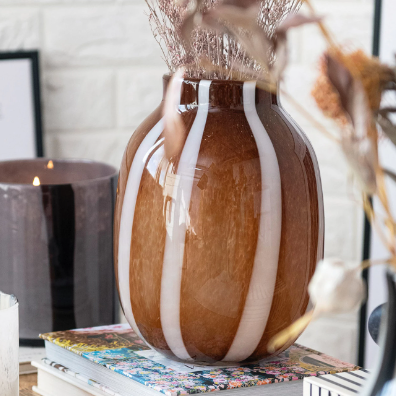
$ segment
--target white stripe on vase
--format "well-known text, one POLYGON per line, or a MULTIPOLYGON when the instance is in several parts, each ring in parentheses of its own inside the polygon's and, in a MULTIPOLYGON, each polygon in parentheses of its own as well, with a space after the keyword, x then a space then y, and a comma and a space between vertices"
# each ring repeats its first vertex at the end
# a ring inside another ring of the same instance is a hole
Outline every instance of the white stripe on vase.
POLYGON ((198 93, 198 110, 194 122, 188 135, 181 155, 176 177, 178 184, 176 193, 173 193, 169 214, 166 220, 166 229, 167 229, 162 273, 160 307, 162 329, 166 342, 176 357, 185 360, 192 360, 183 342, 180 323, 180 302, 181 286, 186 230, 186 221, 189 217, 190 202, 196 165, 207 118, 209 106, 209 92, 211 81, 201 80, 198 93))
POLYGON ((278 265, 281 235, 282 209, 281 183, 279 165, 273 145, 257 113, 255 101, 256 82, 245 82, 243 88, 244 111, 258 148, 260 162, 262 191, 258 238, 250 284, 243 311, 236 335, 223 361, 242 361, 250 356, 259 344, 265 329, 271 308, 275 285, 278 265))
POLYGON ((120 221, 118 255, 118 280, 121 303, 127 320, 135 332, 144 340, 137 326, 132 310, 130 294, 130 259, 132 236, 132 230, 137 197, 142 176, 148 155, 152 149, 163 130, 164 126, 163 118, 147 134, 140 145, 133 159, 129 172, 123 201, 120 221))

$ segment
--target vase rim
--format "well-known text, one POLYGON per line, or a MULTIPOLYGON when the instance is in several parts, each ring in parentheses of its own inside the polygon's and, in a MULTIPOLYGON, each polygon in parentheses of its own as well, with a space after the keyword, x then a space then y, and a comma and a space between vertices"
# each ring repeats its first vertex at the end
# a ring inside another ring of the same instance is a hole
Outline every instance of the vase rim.
MULTIPOLYGON (((212 83, 214 82, 218 84, 229 84, 242 85, 247 81, 255 81, 254 79, 250 80, 242 80, 222 79, 215 79, 201 78, 197 78, 183 77, 184 82, 185 81, 190 81, 196 83, 197 83, 203 80, 211 81, 212 83)), ((167 81, 171 81, 170 80, 173 74, 169 73, 165 73, 162 78, 167 81)))
MULTIPOLYGON (((181 85, 181 90, 180 105, 185 105, 193 107, 198 106, 198 94, 199 86, 201 81, 210 81, 209 104, 210 108, 227 108, 235 110, 243 110, 243 88, 246 81, 214 79, 212 80, 185 77, 181 85)), ((256 87, 256 99, 257 102, 265 100, 272 103, 276 102, 276 93, 269 92, 256 87), (257 94, 258 90, 261 94, 257 94)), ((163 75, 163 98, 165 98, 167 88, 171 79, 171 74, 167 73, 163 75)))

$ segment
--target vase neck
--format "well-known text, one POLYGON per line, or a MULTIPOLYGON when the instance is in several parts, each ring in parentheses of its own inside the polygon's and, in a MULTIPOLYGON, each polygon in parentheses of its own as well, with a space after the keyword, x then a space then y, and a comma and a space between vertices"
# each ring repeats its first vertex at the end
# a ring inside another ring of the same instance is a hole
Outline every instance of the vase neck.
MULTIPOLYGON (((244 81, 218 80, 211 80, 209 92, 209 108, 218 108, 238 110, 244 110, 244 81)), ((180 104, 191 108, 199 105, 199 87, 202 80, 196 79, 184 79, 182 83, 181 90, 180 104)), ((257 104, 265 105, 278 104, 277 93, 273 93, 259 89, 256 89, 255 100, 257 104)), ((163 75, 163 97, 164 99, 170 80, 170 75, 163 75)))

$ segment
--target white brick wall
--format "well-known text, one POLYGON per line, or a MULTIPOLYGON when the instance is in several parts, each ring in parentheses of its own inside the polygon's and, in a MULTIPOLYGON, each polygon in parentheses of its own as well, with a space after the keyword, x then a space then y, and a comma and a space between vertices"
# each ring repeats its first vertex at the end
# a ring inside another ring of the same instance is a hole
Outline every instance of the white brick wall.
POLYGON ((115 128, 114 101, 114 76, 112 71, 108 70, 92 70, 88 73, 84 70, 50 71, 44 74, 44 120, 46 131, 59 131, 60 134, 64 131, 75 131, 83 129, 97 130, 115 128))
POLYGON ((161 52, 151 33, 145 12, 146 6, 144 0, 0 0, 0 51, 24 49, 41 49, 41 71, 46 155, 58 157, 82 157, 105 161, 118 167, 128 139, 139 124, 160 102, 162 95, 162 75, 168 70, 161 58, 161 52))
MULTIPOLYGON (((57 157, 80 157, 106 161, 118 167, 128 139, 139 124, 160 101, 162 90, 161 75, 167 71, 157 44, 151 34, 145 12, 145 0, 0 0, 0 50, 40 48, 46 155, 57 157)), ((352 260, 360 259, 362 232, 362 214, 360 209, 351 199, 347 168, 338 147, 324 137, 285 100, 284 105, 307 133, 316 150, 321 169, 326 211, 326 255, 352 260)), ((288 69, 285 81, 286 89, 316 117, 328 126, 333 127, 318 111, 309 93, 317 72, 316 59, 325 46, 316 26, 308 26, 294 32, 290 36, 292 62, 288 69)), ((349 46, 358 44, 370 52, 373 8, 371 0, 318 0, 313 2, 321 14, 327 15, 326 22, 333 30, 335 37, 349 46)), ((327 318, 310 325, 300 342, 349 361, 355 361, 357 325, 356 315, 344 315, 339 317, 327 318)))

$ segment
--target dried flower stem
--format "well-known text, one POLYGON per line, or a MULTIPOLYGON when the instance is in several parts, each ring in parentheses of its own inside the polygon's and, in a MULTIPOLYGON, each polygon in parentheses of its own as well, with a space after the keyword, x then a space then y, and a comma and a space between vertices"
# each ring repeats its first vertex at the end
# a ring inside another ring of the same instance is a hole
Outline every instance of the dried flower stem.
POLYGON ((280 348, 285 345, 292 340, 296 339, 304 330, 310 322, 313 319, 321 313, 318 311, 311 310, 306 313, 291 325, 285 329, 281 331, 271 338, 268 344, 267 348, 270 353, 273 353, 280 348))
MULTIPOLYGON (((377 196, 387 216, 384 221, 384 226, 388 229, 389 237, 385 236, 374 215, 374 211, 366 195, 363 201, 364 207, 368 218, 380 237, 382 241, 393 257, 396 257, 396 248, 395 244, 396 238, 396 228, 392 213, 390 209, 388 197, 386 189, 384 172, 379 163, 378 154, 378 133, 373 122, 367 131, 367 138, 370 139, 375 150, 375 170, 377 186, 377 196)), ((320 20, 318 24, 321 31, 328 44, 329 48, 339 56, 344 57, 342 51, 333 39, 330 33, 325 26, 320 20)), ((360 79, 361 73, 357 66, 352 62, 348 62, 348 68, 354 77, 355 78, 360 79)), ((315 15, 315 10, 310 0, 304 0, 308 7, 312 15, 315 15)), ((376 86, 380 87, 380 81, 378 81, 376 86)), ((396 258, 395 260, 390 260, 391 263, 396 262, 396 258)), ((375 74, 370 77, 375 79, 375 74)), ((304 109, 300 106, 300 112, 304 109)), ((329 135, 328 130, 325 135, 329 135)))
MULTIPOLYGON (((319 20, 318 25, 321 31, 329 46, 332 47, 336 48, 337 46, 330 33, 321 20, 320 22, 319 20)), ((310 0, 303 0, 303 2, 305 2, 311 13, 311 15, 316 15, 316 12, 310 0)))
POLYGON ((340 143, 340 140, 328 131, 325 126, 324 126, 307 111, 301 104, 290 95, 289 96, 288 92, 282 89, 281 92, 294 107, 309 121, 319 130, 328 137, 328 138, 337 143, 340 143))
MULTIPOLYGON (((355 172, 360 176, 369 176, 375 179, 373 184, 375 192, 385 212, 385 218, 379 222, 366 192, 363 193, 363 206, 369 220, 384 245, 392 256, 386 259, 364 261, 354 271, 360 271, 374 265, 384 264, 393 265, 396 269, 396 223, 392 214, 386 189, 384 170, 380 167, 378 152, 378 132, 375 126, 374 117, 374 110, 378 109, 382 93, 384 88, 383 81, 396 78, 396 68, 393 76, 387 70, 374 60, 360 55, 360 63, 354 64, 354 58, 343 53, 340 47, 338 47, 323 23, 318 22, 321 31, 329 46, 328 52, 339 59, 348 70, 354 81, 348 87, 341 85, 341 67, 338 71, 339 75, 331 82, 337 90, 343 107, 341 113, 345 112, 351 118, 345 117, 346 122, 352 121, 352 125, 343 129, 340 139, 336 139, 322 125, 311 119, 310 115, 299 103, 288 97, 292 104, 322 132, 343 145, 349 142, 349 146, 345 145, 343 149, 352 165, 355 160, 355 164, 362 165, 364 169, 358 170, 359 166, 355 166, 355 172), (367 91, 362 93, 362 89, 353 91, 355 80, 368 84, 364 87, 367 91), (342 96, 344 87, 348 89, 347 95, 342 96), (356 151, 352 153, 346 152, 348 147, 356 151), (347 99, 349 109, 341 99, 347 99), (367 124, 366 113, 370 119, 367 124), (356 109, 356 105, 362 105, 356 109), (362 146, 357 146, 362 142, 362 146)), ((273 351, 281 347, 300 333, 310 321, 322 313, 316 311, 314 315, 311 311, 270 340, 269 350, 273 351)), ((313 16, 316 14, 310 0, 304 0, 313 16)), ((328 105, 322 107, 325 113, 329 109, 328 105)), ((332 111, 333 117, 340 114, 332 111)), ((332 70, 334 78, 334 66, 332 70)), ((370 186, 366 182, 365 187, 370 186)), ((347 71, 343 76, 347 76, 347 71)), ((364 181, 372 179, 363 179, 364 181)))
POLYGON ((359 271, 362 271, 367 269, 373 266, 377 265, 390 264, 393 262, 392 257, 385 259, 372 260, 370 259, 362 261, 359 267, 355 268, 359 271))
POLYGON ((390 252, 393 256, 396 256, 395 239, 395 230, 393 216, 390 209, 389 202, 386 189, 384 177, 384 173, 381 167, 378 167, 377 171, 377 175, 378 191, 377 195, 388 217, 384 222, 385 228, 386 226, 390 234, 389 237, 390 240, 387 245, 390 252))
POLYGON ((366 193, 363 193, 363 204, 366 215, 372 226, 376 231, 383 244, 388 250, 391 254, 392 253, 393 247, 392 243, 388 240, 384 234, 382 229, 378 223, 377 218, 377 217, 368 197, 366 193))

